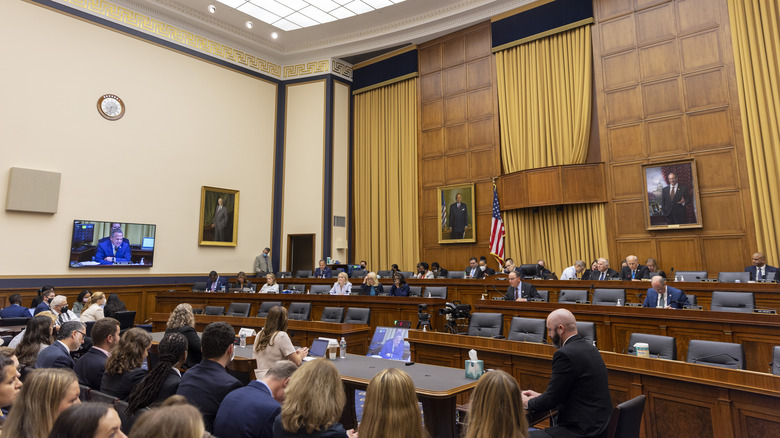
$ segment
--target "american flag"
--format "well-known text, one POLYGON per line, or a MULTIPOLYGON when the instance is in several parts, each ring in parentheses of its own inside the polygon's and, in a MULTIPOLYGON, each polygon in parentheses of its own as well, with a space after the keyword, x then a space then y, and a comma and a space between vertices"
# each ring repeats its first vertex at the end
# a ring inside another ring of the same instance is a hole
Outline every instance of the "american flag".
POLYGON ((446 223, 447 220, 446 205, 444 193, 442 190, 441 195, 441 225, 444 230, 446 223))
POLYGON ((504 250, 504 243, 505 231, 503 221, 501 217, 499 203, 496 186, 497 185, 493 184, 494 194, 491 225, 491 233, 490 240, 491 254, 495 256, 501 264, 503 264, 504 250))

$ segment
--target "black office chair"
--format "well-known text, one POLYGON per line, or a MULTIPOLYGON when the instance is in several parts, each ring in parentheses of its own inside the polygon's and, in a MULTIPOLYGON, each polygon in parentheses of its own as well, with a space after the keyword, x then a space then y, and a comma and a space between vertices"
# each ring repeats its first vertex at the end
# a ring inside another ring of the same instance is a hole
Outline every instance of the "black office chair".
POLYGON ((521 278, 526 279, 540 278, 539 271, 539 264, 523 264, 519 266, 519 269, 521 278))
POLYGON ((283 303, 276 301, 269 301, 261 303, 261 304, 258 310, 257 317, 266 317, 271 308, 277 306, 281 307, 283 303))
POLYGON ((391 278, 392 276, 392 271, 388 270, 384 270, 380 271, 377 271, 377 275, 382 278, 391 278))
POLYGON ((585 339, 589 341, 595 346, 597 345, 597 333, 595 323, 591 322, 581 322, 576 322, 578 333, 581 336, 585 339))
POLYGON ((780 375, 780 346, 773 346, 773 361, 770 365, 770 370, 771 374, 776 375, 780 375))
POLYGON ((627 352, 630 354, 635 354, 635 350, 634 345, 637 343, 647 343, 649 347, 649 351, 650 357, 672 360, 676 360, 677 350, 675 337, 638 333, 632 333, 630 336, 627 352))
POLYGON ((205 291, 207 282, 203 281, 205 282, 194 282, 192 287, 192 291, 205 291))
POLYGON ((618 405, 614 408, 612 414, 608 428, 608 438, 639 438, 640 434, 640 428, 646 399, 646 395, 640 395, 632 399, 618 405))
POLYGON ((248 317, 251 307, 251 303, 230 303, 227 310, 226 314, 227 316, 248 317))
POLYGON ((89 321, 85 322, 85 330, 86 336, 90 336, 91 335, 91 331, 96 321, 89 321))
POLYGON ((114 405, 117 399, 116 397, 99 391, 94 390, 90 391, 90 392, 90 402, 96 402, 106 404, 111 406, 115 406, 114 405))
POLYGON ((722 342, 699 340, 690 340, 686 362, 708 365, 719 367, 735 369, 744 369, 745 360, 743 347, 741 344, 722 342))
POLYGON ((712 291, 711 308, 712 311, 736 312, 745 313, 752 313, 755 306, 754 294, 750 292, 736 292, 712 291))
POLYGON ((344 318, 344 323, 357 324, 369 324, 370 320, 371 308, 357 308, 353 307, 348 309, 344 318))
POLYGON ((549 291, 547 290, 537 290, 537 292, 541 297, 544 302, 549 302, 549 291))
POLYGON ((499 313, 472 313, 467 334, 471 336, 503 338, 503 314, 499 313))
POLYGON ((298 278, 307 278, 312 276, 312 270, 296 270, 295 273, 295 277, 298 278))
POLYGON ((573 290, 567 289, 559 291, 558 300, 559 303, 575 303, 578 301, 588 301, 588 290, 573 290))
POLYGON ((465 271, 457 270, 455 271, 448 271, 446 278, 449 279, 465 279, 466 273, 465 275, 465 271))
POLYGON ((434 287, 428 286, 430 287, 426 287, 424 297, 436 298, 447 299, 447 287, 434 287))
POLYGON ((313 294, 329 294, 331 289, 332 289, 332 286, 328 285, 323 285, 319 284, 321 285, 312 285, 310 288, 310 293, 313 294))
POLYGON ((616 306, 619 299, 623 305, 625 304, 626 294, 625 289, 595 289, 593 293, 592 304, 599 305, 616 306))
POLYGON ((422 294, 422 287, 420 286, 409 286, 409 296, 412 297, 420 297, 422 294))
POLYGON ((80 389, 80 393, 79 398, 81 402, 87 402, 91 400, 91 393, 92 389, 88 386, 80 384, 79 385, 80 389))
POLYGON ((368 273, 367 271, 363 270, 353 270, 349 276, 350 278, 354 278, 361 279, 365 278, 368 273))
POLYGON ((205 306, 204 315, 208 315, 219 316, 223 315, 224 311, 224 306, 205 306))
POLYGON ((0 319, 0 326, 4 327, 11 326, 26 326, 30 318, 28 317, 13 317, 11 318, 6 318, 0 319))
POLYGON ((202 308, 194 308, 192 309, 193 315, 201 315, 204 313, 204 309, 202 308))
POLYGON ((308 321, 310 319, 312 303, 291 303, 288 310, 288 319, 308 321))
POLYGON ((414 274, 412 271, 400 271, 400 273, 405 277, 403 278, 408 279, 414 276, 415 272, 414 274))
POLYGON ((694 295, 685 294, 688 299, 689 305, 692 306, 697 306, 697 297, 694 295))
POLYGON ((293 291, 293 293, 300 293, 302 294, 306 292, 305 285, 298 284, 296 285, 290 285, 288 286, 289 290, 293 291))
POLYGON ((120 322, 120 331, 124 331, 128 329, 133 327, 136 314, 136 311, 119 311, 115 313, 114 318, 120 322))
POLYGON ((344 316, 344 307, 325 307, 322 314, 321 321, 325 322, 338 323, 342 323, 344 316))
POLYGON ((278 272, 276 276, 278 278, 290 278, 292 277, 291 272, 287 271, 280 271, 282 272, 278 272))
POLYGON ((720 272, 718 275, 718 282, 735 283, 748 283, 750 280, 750 272, 720 272))
POLYGON ((517 341, 521 341, 539 343, 546 343, 547 332, 545 319, 513 317, 510 324, 509 332, 507 336, 507 340, 517 341))
POLYGON ((675 276, 680 279, 680 281, 692 282, 704 280, 708 278, 708 271, 675 271, 675 276))

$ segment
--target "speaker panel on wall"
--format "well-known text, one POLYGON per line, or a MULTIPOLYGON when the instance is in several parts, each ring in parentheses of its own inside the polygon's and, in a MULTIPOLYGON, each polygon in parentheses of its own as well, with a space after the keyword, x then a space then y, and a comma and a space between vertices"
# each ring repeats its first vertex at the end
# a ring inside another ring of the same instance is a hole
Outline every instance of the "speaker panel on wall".
POLYGON ((42 213, 56 213, 58 209, 58 202, 60 189, 61 173, 31 169, 10 167, 6 207, 6 211, 16 211, 42 213))

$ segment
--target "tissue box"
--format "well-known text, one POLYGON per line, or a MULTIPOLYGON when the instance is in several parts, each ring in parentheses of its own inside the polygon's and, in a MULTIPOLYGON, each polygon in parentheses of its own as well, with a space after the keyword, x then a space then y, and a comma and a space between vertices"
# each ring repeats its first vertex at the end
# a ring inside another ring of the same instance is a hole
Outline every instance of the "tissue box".
POLYGON ((465 378, 478 379, 483 375, 484 371, 484 362, 481 360, 474 361, 470 360, 465 360, 465 378))

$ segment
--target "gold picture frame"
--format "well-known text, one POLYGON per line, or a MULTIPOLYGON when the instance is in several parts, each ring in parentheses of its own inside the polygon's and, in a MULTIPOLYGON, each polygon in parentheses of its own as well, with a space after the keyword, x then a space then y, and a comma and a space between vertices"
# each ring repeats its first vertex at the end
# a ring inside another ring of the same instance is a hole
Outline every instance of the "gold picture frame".
POLYGON ((237 246, 238 217, 239 213, 239 191, 228 189, 202 186, 200 206, 199 238, 198 236, 199 245, 206 246, 237 246), (220 199, 222 201, 220 209, 220 199))
POLYGON ((474 207, 475 203, 475 185, 471 183, 437 187, 437 198, 439 205, 440 217, 438 231, 439 244, 450 243, 476 243, 476 233, 474 207), (458 204, 458 194, 461 198, 458 204))
POLYGON ((678 161, 642 165, 645 185, 646 207, 645 221, 647 230, 662 230, 692 228, 702 228, 702 217, 700 209, 699 189, 696 170, 695 159, 678 161), (676 180, 677 184, 672 191, 672 179, 676 180))

